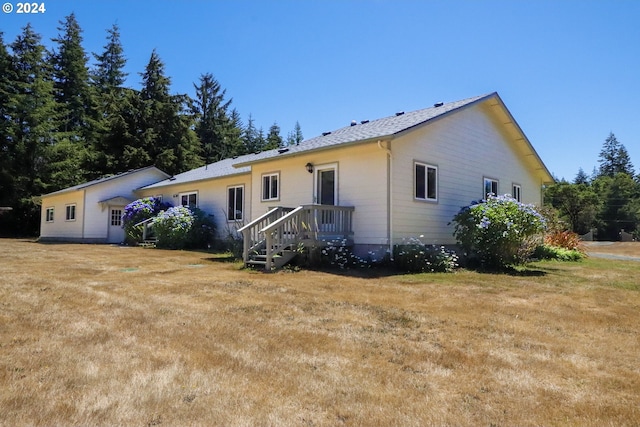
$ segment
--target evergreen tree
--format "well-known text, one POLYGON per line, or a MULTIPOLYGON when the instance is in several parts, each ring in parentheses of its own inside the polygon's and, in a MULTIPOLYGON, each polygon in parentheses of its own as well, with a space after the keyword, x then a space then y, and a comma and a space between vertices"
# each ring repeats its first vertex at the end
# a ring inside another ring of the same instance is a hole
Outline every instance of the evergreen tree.
POLYGON ((273 149, 281 147, 285 144, 280 134, 280 127, 275 122, 270 128, 266 138, 266 143, 263 148, 265 150, 273 149))
POLYGON ((13 140, 11 103, 13 100, 13 87, 16 78, 13 58, 9 53, 7 47, 4 42, 3 33, 0 31, 0 206, 8 206, 14 202, 13 197, 13 188, 12 186, 13 178, 11 170, 12 166, 13 150, 13 140))
MULTIPOLYGON (((107 31, 107 43, 102 54, 92 54, 97 61, 92 73, 92 82, 99 99, 98 106, 99 115, 101 119, 98 126, 99 135, 94 142, 95 162, 91 169, 100 175, 116 173, 129 168, 128 162, 124 157, 124 147, 131 144, 135 145, 132 141, 132 128, 135 124, 131 117, 137 116, 131 111, 136 103, 133 98, 137 96, 135 92, 123 87, 127 74, 123 70, 126 63, 120 39, 119 27, 114 24, 111 29, 107 31)), ((144 163, 149 163, 148 158, 144 163)))
POLYGON ((288 146, 295 145, 299 145, 299 143, 303 141, 303 137, 300 125, 298 121, 297 120, 293 131, 288 133, 286 142, 288 146))
POLYGON ((236 120, 229 116, 228 109, 232 101, 224 99, 226 92, 212 74, 208 73, 201 76, 199 85, 193 84, 196 91, 196 97, 193 101, 192 108, 195 118, 195 131, 201 143, 205 163, 209 163, 240 154, 242 150, 241 141, 238 137, 240 130, 236 128, 236 120))
MULTIPOLYGON (((170 96, 170 80, 164 73, 164 65, 154 49, 144 72, 140 74, 143 80, 143 86, 140 93, 141 107, 140 133, 137 137, 139 144, 132 148, 136 151, 142 148, 141 158, 148 156, 157 167, 171 174, 183 172, 201 165, 200 150, 197 137, 192 129, 193 124, 191 116, 185 113, 189 98, 185 95, 170 96)), ((136 167, 147 166, 141 164, 136 167)))
POLYGON ((123 71, 126 64, 126 59, 124 56, 124 51, 120 39, 120 34, 118 25, 114 24, 111 29, 107 30, 108 35, 107 38, 108 43, 104 46, 104 50, 102 54, 92 53, 97 62, 92 74, 92 79, 100 94, 106 94, 113 91, 118 91, 122 89, 128 74, 123 71))
POLYGON ((633 176, 634 172, 634 169, 627 151, 623 144, 619 143, 614 134, 610 133, 604 143, 601 151, 599 155, 600 159, 599 160, 600 165, 599 172, 599 176, 606 176, 613 177, 618 173, 624 173, 633 176))
POLYGON ((88 58, 82 46, 82 31, 73 13, 60 22, 61 26, 57 29, 63 33, 53 40, 58 44, 58 51, 53 54, 51 60, 54 66, 54 72, 56 100, 60 106, 62 124, 60 131, 69 134, 71 139, 77 139, 81 137, 87 138, 90 125, 95 116, 95 109, 93 96, 89 83, 89 72, 87 64, 88 58))
POLYGON ((39 206, 33 202, 33 197, 70 185, 55 179, 51 172, 50 160, 51 148, 56 145, 57 110, 53 92, 52 70, 44 60, 45 49, 41 42, 41 37, 28 24, 11 46, 14 62, 15 79, 10 104, 12 124, 8 151, 12 153, 10 173, 13 178, 11 185, 14 199, 13 204, 14 209, 12 213, 17 231, 27 234, 35 233, 38 228, 40 215, 39 206))
POLYGON ((245 153, 257 153, 262 151, 262 146, 260 142, 259 137, 258 131, 255 126, 253 118, 250 113, 248 120, 247 126, 245 128, 242 136, 244 147, 245 153))
POLYGON ((234 151, 232 156, 235 156, 245 154, 244 142, 242 137, 244 130, 243 124, 240 115, 238 111, 234 108, 231 112, 230 119, 230 127, 227 136, 230 142, 230 146, 234 147, 234 151))
POLYGON ((50 165, 56 175, 60 175, 61 181, 68 185, 72 185, 97 176, 91 170, 94 154, 92 147, 98 136, 98 114, 95 102, 95 97, 89 80, 88 57, 82 45, 82 31, 73 13, 60 22, 58 29, 61 33, 53 41, 57 43, 58 50, 51 55, 50 61, 54 68, 54 76, 55 94, 59 112, 58 139, 66 142, 58 147, 52 147, 52 159, 59 159, 50 165), (60 149, 60 153, 55 152, 60 149))
POLYGON ((635 230, 637 224, 634 212, 635 202, 640 198, 640 191, 637 184, 632 177, 626 173, 621 172, 612 177, 604 175, 600 177, 592 184, 595 193, 600 195, 602 202, 598 217, 600 222, 599 231, 599 238, 607 240, 617 240, 619 236, 619 232, 623 229, 628 232, 635 230))
POLYGON ((573 182, 575 184, 588 184, 589 182, 589 178, 588 176, 581 167, 580 167, 578 172, 573 182))

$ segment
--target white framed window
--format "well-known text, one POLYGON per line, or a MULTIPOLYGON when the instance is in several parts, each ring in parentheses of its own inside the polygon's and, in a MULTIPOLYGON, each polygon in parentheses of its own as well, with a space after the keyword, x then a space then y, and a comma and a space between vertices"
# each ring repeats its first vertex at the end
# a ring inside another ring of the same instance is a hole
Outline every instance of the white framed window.
POLYGON ((279 200, 279 173, 270 173, 268 174, 262 174, 262 201, 279 200))
POLYGON ((483 194, 483 198, 487 198, 490 195, 498 196, 498 180, 493 179, 484 177, 484 181, 483 194))
POLYGON ((75 221, 76 219, 76 204, 68 204, 70 205, 66 205, 66 221, 75 221))
POLYGON ((198 193, 196 192, 189 192, 187 193, 180 193, 179 196, 180 200, 180 204, 181 206, 192 207, 194 208, 198 206, 198 193))
POLYGON ((414 162, 414 197, 416 200, 433 201, 438 201, 438 170, 437 166, 426 164, 427 163, 414 162))
POLYGON ((111 209, 110 222, 111 226, 122 226, 122 209, 111 209))
POLYGON ((518 184, 514 184, 516 183, 512 184, 512 197, 519 202, 521 202, 521 186, 518 184))
POLYGON ((47 208, 46 209, 46 214, 45 218, 46 222, 54 222, 54 214, 55 210, 54 207, 49 207, 47 208))
POLYGON ((243 220, 244 202, 244 185, 239 185, 237 186, 228 187, 227 194, 227 221, 239 221, 243 220))

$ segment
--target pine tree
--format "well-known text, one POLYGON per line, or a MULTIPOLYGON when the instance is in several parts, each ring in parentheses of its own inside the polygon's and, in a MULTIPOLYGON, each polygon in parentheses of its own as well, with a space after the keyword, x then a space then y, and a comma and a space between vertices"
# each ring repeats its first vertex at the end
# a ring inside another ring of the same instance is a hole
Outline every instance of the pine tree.
POLYGON ((123 71, 126 64, 126 59, 124 56, 124 51, 120 39, 120 34, 118 25, 114 24, 111 29, 107 30, 108 35, 107 37, 108 43, 104 46, 104 50, 102 54, 92 53, 97 63, 92 74, 92 79, 100 94, 105 94, 114 91, 120 90, 123 86, 128 74, 123 71))
POLYGON ((52 159, 58 159, 50 165, 57 175, 59 173, 68 186, 97 176, 91 170, 95 154, 92 148, 99 135, 98 122, 98 112, 96 106, 95 97, 89 80, 88 57, 82 45, 82 30, 73 13, 60 22, 58 29, 61 33, 53 41, 58 44, 58 49, 51 54, 50 60, 54 68, 54 76, 55 94, 58 107, 60 120, 58 129, 59 139, 62 145, 52 148, 52 159))
MULTIPOLYGON (((119 27, 114 24, 111 29, 107 30, 107 43, 104 47, 103 53, 93 55, 97 62, 91 74, 94 89, 98 95, 98 108, 100 119, 98 129, 99 135, 94 143, 95 162, 91 169, 100 175, 116 173, 130 168, 124 157, 125 146, 133 144, 132 139, 135 113, 131 114, 135 103, 134 99, 137 95, 130 89, 123 87, 127 74, 123 70, 126 63, 120 39, 119 27)), ((148 159, 142 163, 149 164, 148 159)))
MULTIPOLYGON (((200 166, 202 161, 197 137, 192 129, 193 124, 192 116, 185 113, 190 99, 185 95, 170 96, 170 80, 164 73, 164 65, 154 49, 144 72, 140 74, 143 80, 143 86, 140 93, 141 107, 140 133, 137 137, 138 146, 132 148, 144 150, 139 157, 144 158, 145 153, 154 163, 157 167, 171 174, 179 173, 200 166)), ((140 167, 146 165, 136 165, 140 167)))
POLYGON ((627 151, 623 144, 617 141, 615 135, 611 132, 605 141, 602 149, 599 155, 600 159, 599 160, 600 165, 599 172, 599 176, 606 176, 613 177, 619 173, 624 173, 633 176, 634 174, 634 169, 627 151))
POLYGON ((33 201, 33 197, 71 185, 52 172, 49 155, 56 142, 57 110, 53 92, 52 71, 44 59, 45 49, 41 42, 41 37, 28 24, 11 45, 14 62, 15 79, 10 103, 12 126, 9 148, 12 155, 10 172, 13 178, 12 186, 14 201, 14 209, 12 213, 17 221, 15 225, 25 234, 35 233, 38 228, 40 215, 39 208, 33 201))
POLYGON ((82 31, 73 13, 60 22, 61 26, 57 29, 63 33, 53 40, 58 44, 58 51, 52 54, 51 60, 54 66, 54 72, 56 96, 56 100, 60 105, 62 124, 60 131, 69 134, 71 139, 77 139, 81 137, 87 139, 90 124, 95 117, 95 108, 94 101, 89 83, 89 72, 87 64, 88 58, 82 46, 82 31))
POLYGON ((196 96, 192 103, 192 110, 195 117, 195 131, 200 141, 203 152, 205 163, 209 163, 240 154, 242 150, 241 141, 238 137, 241 131, 236 126, 237 117, 233 120, 229 115, 228 110, 232 100, 225 100, 226 90, 222 89, 220 83, 208 72, 207 74, 201 75, 199 85, 194 84, 196 96))
POLYGON ((266 150, 282 147, 284 142, 280 134, 280 127, 275 122, 270 128, 266 138, 266 143, 263 149, 266 150))
POLYGON ((3 33, 0 31, 0 206, 9 206, 13 201, 13 178, 11 170, 13 154, 12 145, 13 136, 11 116, 12 117, 11 105, 13 93, 13 87, 16 78, 12 55, 10 55, 4 42, 3 33))
POLYGON ((248 120, 247 126, 245 128, 242 136, 244 147, 245 153, 257 153, 263 150, 260 144, 258 132, 254 124, 254 121, 250 113, 248 120))
POLYGON ((288 146, 298 145, 303 141, 303 137, 300 125, 298 121, 296 121, 296 123, 294 127, 294 130, 288 133, 286 138, 285 145, 288 146))
POLYGON ((580 167, 578 172, 573 182, 575 184, 588 184, 589 180, 588 176, 581 167, 580 167))

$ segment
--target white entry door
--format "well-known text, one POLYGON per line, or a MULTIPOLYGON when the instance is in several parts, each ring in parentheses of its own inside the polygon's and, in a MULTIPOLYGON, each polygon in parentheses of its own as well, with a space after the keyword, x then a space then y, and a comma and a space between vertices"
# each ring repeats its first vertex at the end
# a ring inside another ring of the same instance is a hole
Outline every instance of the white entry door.
MULTIPOLYGON (((338 205, 338 173, 337 164, 321 165, 315 168, 315 184, 314 199, 315 203, 323 205, 338 205)), ((335 213, 332 211, 320 211, 320 218, 317 218, 321 230, 326 231, 331 228, 335 220, 335 213)))
POLYGON ((122 227, 122 215, 124 211, 124 207, 116 206, 109 206, 108 229, 108 237, 107 239, 108 243, 117 243, 115 244, 123 243, 125 239, 125 235, 124 230, 122 227))
POLYGON ((315 178, 314 202, 318 204, 329 205, 337 205, 338 201, 338 187, 337 164, 320 165, 314 169, 315 178))

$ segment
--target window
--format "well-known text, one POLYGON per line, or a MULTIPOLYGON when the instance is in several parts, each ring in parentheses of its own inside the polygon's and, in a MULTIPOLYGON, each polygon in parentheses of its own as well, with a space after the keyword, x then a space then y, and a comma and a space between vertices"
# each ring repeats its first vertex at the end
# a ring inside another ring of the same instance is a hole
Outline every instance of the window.
POLYGON ((485 198, 491 195, 497 196, 498 194, 498 181, 493 179, 488 178, 484 178, 484 192, 483 197, 485 198))
POLYGON ((279 197, 279 173, 273 173, 271 174, 267 174, 262 176, 262 201, 277 200, 279 197))
POLYGON ((512 187, 512 197, 519 202, 521 202, 521 186, 517 184, 513 184, 512 187))
POLYGON ((54 222, 54 207, 50 207, 46 209, 46 222, 54 222))
POLYGON ((421 163, 416 162, 414 167, 415 177, 415 199, 433 201, 437 201, 437 167, 421 163))
POLYGON ((244 186, 237 186, 228 188, 227 213, 227 220, 232 221, 239 220, 243 220, 243 208, 244 202, 243 198, 244 190, 244 186))
POLYGON ((122 226, 122 210, 120 209, 112 209, 111 212, 111 220, 110 222, 111 226, 122 226))
POLYGON ((70 205, 66 205, 66 221, 75 221, 76 217, 76 205, 74 204, 70 205))
POLYGON ((182 206, 193 207, 193 208, 197 207, 197 192, 191 192, 189 193, 181 193, 180 196, 180 205, 182 206))

